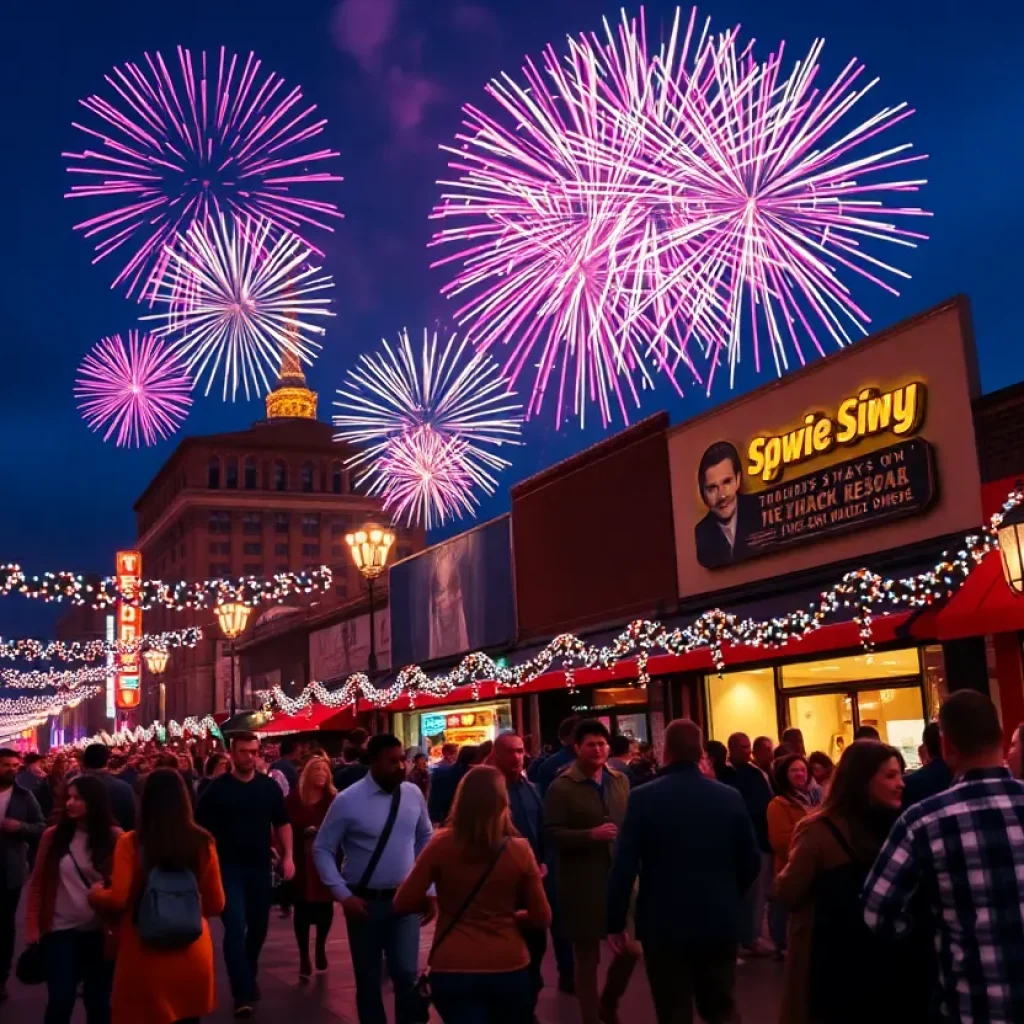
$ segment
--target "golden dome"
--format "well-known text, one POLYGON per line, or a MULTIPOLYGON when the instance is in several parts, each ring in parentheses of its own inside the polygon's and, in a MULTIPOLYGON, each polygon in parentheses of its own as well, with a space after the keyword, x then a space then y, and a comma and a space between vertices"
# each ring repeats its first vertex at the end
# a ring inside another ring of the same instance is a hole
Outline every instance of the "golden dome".
POLYGON ((266 407, 267 419, 299 418, 316 420, 317 416, 317 393, 308 388, 306 379, 297 355, 294 351, 286 348, 283 353, 278 377, 273 390, 266 396, 266 407))

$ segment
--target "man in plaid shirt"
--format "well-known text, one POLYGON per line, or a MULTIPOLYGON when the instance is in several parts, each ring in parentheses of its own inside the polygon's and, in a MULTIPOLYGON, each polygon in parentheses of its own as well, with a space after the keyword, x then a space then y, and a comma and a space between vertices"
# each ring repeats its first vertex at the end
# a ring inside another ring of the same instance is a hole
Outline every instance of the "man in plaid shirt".
POLYGON ((1002 730, 991 699, 973 691, 958 691, 944 703, 939 716, 943 755, 955 778, 951 788, 908 809, 895 824, 864 886, 865 920, 869 928, 881 934, 900 936, 911 930, 911 899, 919 889, 929 905, 930 921, 914 921, 915 927, 934 928, 941 1002, 939 1020, 961 1024, 1010 1024, 1024 1021, 1024 787, 1003 765, 1002 730))

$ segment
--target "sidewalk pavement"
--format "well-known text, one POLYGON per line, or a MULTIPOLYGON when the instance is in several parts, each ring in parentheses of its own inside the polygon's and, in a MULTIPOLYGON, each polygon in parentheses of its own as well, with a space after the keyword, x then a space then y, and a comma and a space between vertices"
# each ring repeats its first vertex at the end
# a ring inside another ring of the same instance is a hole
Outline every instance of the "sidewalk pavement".
MULTIPOLYGON (((316 974, 309 984, 299 984, 298 963, 291 921, 282 918, 276 908, 272 912, 270 931, 261 959, 260 982, 264 997, 253 1020, 280 1023, 292 1020, 310 1024, 358 1024, 355 1000, 355 985, 342 915, 338 911, 328 945, 329 969, 325 974, 316 974)), ((739 997, 743 1024, 777 1024, 781 991, 782 965, 766 960, 756 960, 739 967, 739 997)), ((544 974, 549 983, 541 995, 538 1014, 541 1024, 579 1024, 578 1010, 574 998, 559 993, 554 983, 557 975, 550 952, 544 974)), ((10 999, 0 1007, 0 1021, 16 1021, 31 1024, 43 1020, 45 988, 24 988, 13 978, 9 984, 10 999)), ((651 999, 641 962, 636 970, 620 1012, 622 1024, 656 1024, 651 999)), ((217 954, 219 1010, 206 1019, 207 1024, 225 1024, 233 1020, 230 995, 220 950, 220 925, 214 922, 214 938, 217 954)), ((428 929, 422 935, 421 955, 425 959, 432 930, 428 929)), ((72 1024, 86 1024, 81 1004, 77 1006, 72 1024)), ((393 1021, 393 1007, 389 991, 385 995, 389 1023, 393 1021)))

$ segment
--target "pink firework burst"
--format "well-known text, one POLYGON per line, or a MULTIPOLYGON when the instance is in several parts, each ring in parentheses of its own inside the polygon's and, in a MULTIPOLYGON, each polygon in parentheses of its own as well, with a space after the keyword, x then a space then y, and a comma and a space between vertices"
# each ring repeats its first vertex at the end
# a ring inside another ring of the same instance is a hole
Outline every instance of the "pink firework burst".
POLYGON ((447 437, 427 425, 388 439, 378 459, 372 463, 366 476, 376 478, 369 492, 383 495, 384 509, 390 512, 394 522, 404 519, 406 525, 421 524, 427 529, 443 524, 449 519, 461 518, 464 512, 471 516, 475 515, 478 500, 474 492, 475 475, 467 464, 467 443, 458 437, 447 437))
POLYGON ((113 284, 145 297, 156 288, 167 265, 167 247, 194 222, 221 213, 253 215, 304 238, 311 228, 333 230, 329 221, 342 216, 334 203, 305 196, 306 187, 343 180, 320 167, 340 154, 335 150, 305 145, 324 131, 327 120, 315 117, 316 106, 305 101, 300 87, 288 88, 277 73, 261 74, 261 61, 251 53, 244 59, 221 48, 218 59, 177 47, 178 60, 169 67, 160 53, 145 54, 143 63, 128 62, 105 76, 110 96, 91 95, 80 102, 96 119, 96 124, 73 123, 99 147, 61 154, 73 161, 68 170, 77 180, 65 197, 103 200, 106 210, 74 226, 95 241, 95 263, 120 251, 124 258, 113 284))
POLYGON ((572 41, 563 59, 548 47, 539 68, 527 60, 521 85, 509 76, 491 82, 487 91, 500 109, 493 115, 469 105, 449 165, 459 176, 447 182, 433 217, 448 223, 431 242, 449 252, 433 265, 458 265, 442 292, 461 301, 455 317, 475 346, 508 348, 504 371, 514 383, 521 372, 534 371, 528 415, 535 415, 553 390, 557 424, 569 402, 582 423, 587 403, 597 403, 603 422, 639 404, 639 392, 663 373, 679 389, 674 373, 683 366, 710 390, 718 367, 728 359, 732 384, 742 352, 749 349, 760 372, 767 338, 777 374, 807 353, 847 344, 870 320, 850 287, 868 282, 894 292, 890 278, 909 276, 875 253, 877 243, 912 247, 925 237, 901 225, 927 212, 891 202, 925 183, 902 175, 904 166, 922 158, 903 144, 876 146, 877 137, 911 115, 906 105, 884 108, 858 123, 855 114, 874 82, 861 86, 862 65, 852 61, 832 83, 820 84, 820 40, 788 75, 782 74, 782 48, 760 63, 735 30, 715 35, 679 10, 657 51, 649 47, 642 17, 572 41))
POLYGON ((80 412, 89 428, 95 432, 105 429, 103 441, 115 438, 117 446, 150 446, 174 433, 184 420, 191 405, 192 382, 178 357, 153 336, 130 330, 127 347, 119 334, 101 339, 81 363, 74 390, 80 412))

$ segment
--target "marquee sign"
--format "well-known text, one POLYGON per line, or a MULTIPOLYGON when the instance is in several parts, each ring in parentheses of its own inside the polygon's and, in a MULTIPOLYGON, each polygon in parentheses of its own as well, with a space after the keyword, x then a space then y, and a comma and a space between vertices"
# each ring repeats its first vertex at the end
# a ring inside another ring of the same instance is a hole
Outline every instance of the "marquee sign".
MULTIPOLYGON (((141 553, 137 551, 119 551, 116 556, 116 571, 118 590, 129 599, 119 599, 117 606, 117 640, 123 643, 134 642, 142 636, 142 612, 138 605, 130 602, 137 597, 142 576, 142 564, 141 553)), ((115 694, 117 708, 122 711, 137 709, 141 699, 141 656, 139 651, 120 652, 116 655, 115 694)))

